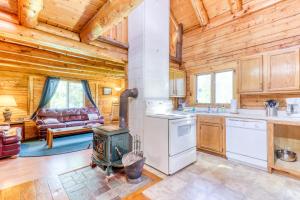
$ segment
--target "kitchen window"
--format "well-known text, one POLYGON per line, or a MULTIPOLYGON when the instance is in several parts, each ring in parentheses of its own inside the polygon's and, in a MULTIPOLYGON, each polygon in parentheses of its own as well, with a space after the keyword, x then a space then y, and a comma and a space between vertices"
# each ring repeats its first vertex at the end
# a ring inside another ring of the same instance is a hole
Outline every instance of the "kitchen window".
POLYGON ((214 72, 207 74, 201 74, 197 75, 196 82, 196 103, 201 104, 230 104, 231 99, 233 99, 233 91, 234 85, 233 80, 234 72, 233 70, 229 70, 227 71, 218 72, 214 72))
POLYGON ((81 82, 77 82, 71 81, 61 80, 58 85, 57 89, 49 104, 49 108, 80 108, 84 107, 84 93, 83 88, 81 82))

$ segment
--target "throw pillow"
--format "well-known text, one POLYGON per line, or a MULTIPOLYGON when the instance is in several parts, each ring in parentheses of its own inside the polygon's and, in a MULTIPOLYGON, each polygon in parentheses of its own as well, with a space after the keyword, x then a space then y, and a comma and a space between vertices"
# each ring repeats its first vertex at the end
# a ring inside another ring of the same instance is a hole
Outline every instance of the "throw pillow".
POLYGON ((45 124, 56 124, 60 122, 55 118, 48 118, 43 120, 45 124))
POLYGON ((96 114, 88 114, 89 121, 90 120, 95 120, 99 119, 98 115, 96 114))

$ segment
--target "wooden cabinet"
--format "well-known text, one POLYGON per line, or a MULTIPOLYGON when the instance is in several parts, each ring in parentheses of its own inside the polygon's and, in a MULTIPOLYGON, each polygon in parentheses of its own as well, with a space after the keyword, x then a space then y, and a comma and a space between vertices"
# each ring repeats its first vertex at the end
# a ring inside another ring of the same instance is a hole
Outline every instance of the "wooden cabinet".
POLYGON ((198 116, 197 119, 197 148, 201 150, 209 151, 220 155, 225 156, 226 153, 225 148, 225 136, 224 119, 223 117, 211 116, 198 116))
POLYGON ((299 90, 300 88, 299 77, 300 79, 299 68, 299 49, 295 50, 292 50, 276 52, 266 55, 266 87, 267 91, 280 91, 299 90))
POLYGON ((258 55, 250 57, 243 58, 239 60, 238 75, 238 90, 240 94, 255 93, 273 93, 295 91, 300 91, 300 69, 299 65, 300 61, 299 56, 299 48, 287 49, 277 51, 269 52, 262 55, 258 55))
POLYGON ((239 74, 239 92, 241 93, 256 92, 262 92, 263 90, 263 59, 262 55, 258 56, 257 56, 245 58, 240 60, 239 69, 238 68, 239 74))
POLYGON ((24 129, 23 140, 29 140, 36 139, 38 136, 38 132, 36 124, 33 120, 27 120, 29 121, 24 121, 24 129))
POLYGON ((186 74, 185 72, 180 70, 170 69, 170 75, 169 73, 170 79, 169 77, 170 83, 169 81, 170 93, 169 91, 170 97, 185 97, 186 95, 186 74))

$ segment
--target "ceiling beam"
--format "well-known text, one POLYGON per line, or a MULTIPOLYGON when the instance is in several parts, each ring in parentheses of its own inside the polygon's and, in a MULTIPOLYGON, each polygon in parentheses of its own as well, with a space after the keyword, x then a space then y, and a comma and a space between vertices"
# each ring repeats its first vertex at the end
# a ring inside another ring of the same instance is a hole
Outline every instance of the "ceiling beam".
POLYGON ((80 33, 80 37, 82 42, 88 43, 95 40, 105 32, 120 22, 126 17, 127 17, 131 10, 132 10, 142 2, 142 0, 108 0, 100 9, 96 14, 83 28, 80 33))
POLYGON ((87 59, 93 61, 101 61, 110 62, 117 66, 120 65, 124 66, 127 60, 127 56, 126 51, 122 52, 118 51, 120 48, 112 47, 108 47, 105 43, 100 47, 92 45, 85 44, 78 41, 58 36, 41 31, 14 24, 0 20, 0 40, 16 44, 20 44, 26 46, 34 47, 34 48, 46 50, 74 57, 87 59))
POLYGON ((21 25, 32 28, 36 27, 38 23, 38 17, 40 12, 43 8, 43 0, 19 0, 18 6, 19 12, 18 11, 19 16, 19 20, 21 25))
POLYGON ((209 19, 206 9, 202 0, 191 0, 191 2, 197 17, 199 22, 201 26, 205 26, 209 23, 209 19))
POLYGON ((229 6, 231 10, 231 11, 233 14, 238 12, 241 11, 242 11, 243 7, 242 0, 227 0, 229 6))

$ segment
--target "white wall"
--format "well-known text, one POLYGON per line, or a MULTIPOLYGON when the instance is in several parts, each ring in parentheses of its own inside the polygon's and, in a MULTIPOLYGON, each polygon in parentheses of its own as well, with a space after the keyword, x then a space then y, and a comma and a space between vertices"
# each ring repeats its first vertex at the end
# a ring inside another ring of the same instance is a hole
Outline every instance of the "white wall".
POLYGON ((150 99, 169 99, 169 17, 170 7, 169 0, 144 0, 144 2, 129 15, 128 24, 129 56, 128 54, 128 88, 138 88, 139 92, 139 95, 137 99, 131 99, 129 103, 129 129, 133 135, 137 134, 143 138, 143 121, 145 113, 145 100, 150 99))

